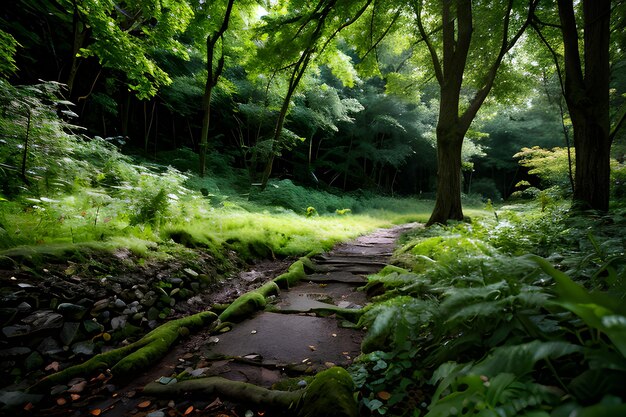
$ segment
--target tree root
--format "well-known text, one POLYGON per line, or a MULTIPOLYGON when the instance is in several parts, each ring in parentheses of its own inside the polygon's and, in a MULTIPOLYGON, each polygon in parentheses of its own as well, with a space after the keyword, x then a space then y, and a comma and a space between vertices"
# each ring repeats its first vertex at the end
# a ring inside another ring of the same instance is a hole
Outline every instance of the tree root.
POLYGON ((225 322, 229 321, 234 322, 240 321, 246 318, 255 312, 263 308, 267 305, 267 298, 271 295, 278 294, 279 289, 278 284, 273 281, 269 281, 261 287, 257 289, 244 294, 239 297, 219 315, 220 321, 225 322))
POLYGON ((272 390, 242 382, 232 381, 219 377, 212 377, 193 379, 165 385, 155 382, 148 384, 142 392, 146 395, 172 397, 180 396, 190 392, 197 395, 217 396, 241 403, 252 405, 284 412, 300 417, 326 416, 331 417, 356 417, 358 413, 356 402, 353 395, 354 387, 353 381, 347 371, 339 367, 334 367, 317 374, 313 380, 306 389, 295 391, 288 391, 272 390))
POLYGON ((150 366, 166 354, 171 346, 176 342, 181 335, 185 335, 191 330, 203 327, 215 321, 217 317, 215 313, 208 311, 168 322, 156 328, 137 341, 126 346, 104 353, 98 354, 82 364, 73 366, 45 377, 28 390, 32 392, 36 392, 56 384, 60 384, 74 377, 89 375, 101 370, 110 369, 114 378, 123 380, 150 366))

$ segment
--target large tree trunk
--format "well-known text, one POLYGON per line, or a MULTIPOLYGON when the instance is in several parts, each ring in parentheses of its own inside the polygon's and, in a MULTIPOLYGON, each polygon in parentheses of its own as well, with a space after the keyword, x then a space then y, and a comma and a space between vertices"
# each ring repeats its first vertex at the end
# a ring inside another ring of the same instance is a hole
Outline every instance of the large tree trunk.
POLYGON ((574 131, 574 144, 576 151, 576 164, 574 202, 578 208, 608 211, 610 191, 610 148, 609 87, 610 72, 609 61, 610 23, 611 0, 583 0, 584 30, 584 70, 581 61, 578 43, 578 33, 572 1, 559 0, 558 4, 565 52, 565 95, 574 131))
POLYGON ((461 201, 461 151, 464 135, 437 128, 437 160, 438 164, 437 181, 437 192, 435 206, 427 225, 439 223, 444 224, 449 220, 463 220, 463 215, 461 201))

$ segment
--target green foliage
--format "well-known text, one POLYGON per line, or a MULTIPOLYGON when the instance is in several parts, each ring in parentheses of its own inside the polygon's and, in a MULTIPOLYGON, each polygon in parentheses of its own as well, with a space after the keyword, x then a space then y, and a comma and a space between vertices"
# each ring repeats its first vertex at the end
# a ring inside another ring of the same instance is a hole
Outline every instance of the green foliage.
MULTIPOLYGON (((513 156, 519 159, 519 165, 530 168, 529 173, 537 175, 541 179, 543 187, 557 186, 565 193, 570 186, 569 179, 569 165, 568 152, 567 148, 560 148, 544 149, 537 146, 530 148, 522 148, 522 150, 513 156)), ((575 151, 570 149, 572 162, 575 158, 575 151)))
POLYGON ((605 221, 592 224, 601 236, 585 235, 590 220, 569 217, 563 208, 531 208, 498 210, 495 215, 476 219, 471 223, 417 230, 407 237, 405 243, 396 253, 396 260, 408 269, 389 267, 369 278, 368 290, 383 287, 385 291, 367 311, 360 322, 369 329, 362 346, 364 353, 353 367, 353 375, 362 396, 362 404, 375 414, 445 416, 558 416, 566 412, 595 413, 608 410, 620 410, 626 394, 619 383, 626 375, 624 337, 625 312, 621 302, 626 276, 626 260, 622 254, 626 244, 619 231, 625 221, 620 217, 613 218, 620 226, 605 221), (523 254, 537 251, 550 259, 523 254), (551 265, 559 262, 559 270, 551 265))
POLYGON ((15 63, 15 56, 18 44, 12 35, 0 29, 0 76, 7 77, 12 74, 17 70, 15 63))

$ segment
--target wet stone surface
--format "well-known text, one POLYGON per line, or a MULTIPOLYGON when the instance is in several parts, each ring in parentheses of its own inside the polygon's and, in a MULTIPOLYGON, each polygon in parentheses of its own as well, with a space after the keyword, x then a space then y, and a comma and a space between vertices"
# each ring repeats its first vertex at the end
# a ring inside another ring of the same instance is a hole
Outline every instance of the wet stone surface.
MULTIPOLYGON (((166 320, 209 309, 214 303, 227 303, 284 272, 292 261, 273 261, 254 265, 247 271, 221 285, 208 264, 204 268, 175 265, 130 268, 127 275, 86 274, 82 264, 61 265, 55 270, 39 271, 47 276, 38 280, 25 273, 0 271, 0 279, 3 285, 0 291, 0 367, 5 383, 16 380, 23 382, 0 388, 0 402, 39 401, 31 415, 83 416, 96 409, 106 416, 145 416, 161 412, 167 415, 182 415, 191 406, 195 407, 195 415, 221 416, 244 415, 246 410, 214 398, 201 400, 184 398, 161 400, 141 396, 141 387, 152 381, 170 382, 181 373, 197 376, 219 376, 269 387, 286 378, 310 375, 335 365, 348 366, 359 353, 363 331, 341 327, 342 320, 334 316, 318 317, 309 310, 331 306, 347 309, 358 309, 367 303, 366 295, 356 289, 367 282, 366 276, 381 269, 392 253, 397 236, 415 225, 382 230, 337 247, 332 251, 313 259, 317 269, 299 284, 279 294, 268 307, 275 312, 260 312, 224 333, 215 332, 209 328, 192 335, 174 348, 158 363, 124 386, 114 385, 106 372, 52 387, 49 395, 36 399, 22 392, 35 379, 84 361, 96 354, 131 342, 166 320)), ((129 263, 128 254, 120 253, 118 262, 129 263)))

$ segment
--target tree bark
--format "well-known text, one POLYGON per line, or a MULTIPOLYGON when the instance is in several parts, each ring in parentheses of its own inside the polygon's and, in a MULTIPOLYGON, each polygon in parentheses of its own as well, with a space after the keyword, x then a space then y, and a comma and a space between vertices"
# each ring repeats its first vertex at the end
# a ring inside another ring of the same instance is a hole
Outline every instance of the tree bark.
POLYGON ((499 68, 505 55, 521 36, 529 24, 538 0, 529 0, 526 20, 509 39, 510 20, 513 10, 513 1, 509 0, 503 23, 500 47, 494 60, 485 72, 483 85, 478 89, 466 108, 461 112, 459 105, 463 80, 474 29, 472 5, 471 0, 443 0, 442 5, 442 58, 440 58, 434 45, 422 22, 422 1, 416 2, 415 6, 419 31, 429 51, 434 68, 434 72, 440 87, 440 105, 437 132, 438 175, 437 180, 437 192, 435 206, 427 225, 438 223, 444 224, 449 220, 463 220, 461 200, 461 153, 464 136, 492 88, 499 68))
POLYGON ((438 164, 437 181, 437 192, 435 206, 427 225, 439 223, 444 224, 449 220, 463 220, 463 216, 461 200, 461 151, 464 134, 452 132, 440 132, 438 128, 437 143, 437 160, 438 164))
POLYGON ((213 33, 207 36, 206 44, 207 46, 207 79, 202 101, 203 117, 201 136, 199 144, 199 173, 201 177, 204 177, 206 169, 206 153, 208 145, 208 135, 210 124, 211 98, 213 89, 217 84, 223 70, 224 65, 223 36, 228 27, 232 10, 234 4, 234 0, 229 0, 222 23, 219 29, 213 33), (213 62, 217 41, 222 37, 222 54, 219 60, 217 67, 213 69, 213 62))
POLYGON ((567 0, 559 0, 558 3, 565 54, 565 95, 574 131, 574 144, 576 151, 575 189, 573 198, 575 206, 581 209, 589 209, 607 212, 609 207, 610 185, 610 145, 609 90, 610 71, 609 58, 611 0, 583 0, 584 35, 584 71, 579 51, 578 34, 573 3, 567 0))

